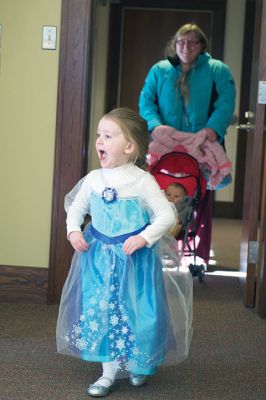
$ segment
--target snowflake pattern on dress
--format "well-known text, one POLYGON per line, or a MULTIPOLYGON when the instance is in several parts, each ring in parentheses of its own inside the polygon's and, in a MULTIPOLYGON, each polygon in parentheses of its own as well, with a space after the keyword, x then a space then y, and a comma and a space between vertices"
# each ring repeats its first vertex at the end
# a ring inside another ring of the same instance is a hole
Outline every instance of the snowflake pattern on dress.
MULTIPOLYGON (((95 294, 88 299, 87 305, 80 316, 79 320, 65 336, 65 340, 70 347, 74 347, 82 351, 86 351, 86 356, 92 358, 99 355, 99 349, 104 341, 108 350, 106 354, 114 363, 118 371, 125 370, 131 371, 138 367, 143 368, 149 368, 153 362, 153 357, 145 352, 137 342, 136 337, 132 329, 129 325, 127 312, 124 301, 121 294, 118 276, 115 270, 115 262, 113 261, 110 270, 105 272, 103 281, 108 283, 108 285, 103 285, 100 289, 98 285, 95 294)), ((110 249, 113 245, 105 245, 110 249)))

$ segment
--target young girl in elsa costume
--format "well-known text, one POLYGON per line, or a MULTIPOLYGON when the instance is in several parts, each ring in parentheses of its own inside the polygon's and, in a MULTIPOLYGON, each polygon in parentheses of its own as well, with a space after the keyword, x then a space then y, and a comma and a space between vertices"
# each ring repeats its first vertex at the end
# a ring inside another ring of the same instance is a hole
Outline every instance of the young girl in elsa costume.
POLYGON ((102 168, 90 172, 82 181, 71 194, 74 199, 67 211, 67 232, 68 238, 75 251, 69 274, 63 289, 57 325, 57 346, 58 352, 79 357, 84 360, 102 363, 102 376, 94 383, 89 385, 87 392, 91 397, 103 397, 113 389, 116 378, 127 377, 133 386, 143 386, 148 376, 154 374, 159 366, 164 365, 176 364, 187 357, 191 338, 192 306, 192 278, 188 268, 180 266, 180 257, 176 249, 176 242, 172 236, 166 233, 175 225, 175 215, 168 201, 153 177, 145 169, 145 158, 148 147, 149 137, 146 122, 132 110, 125 108, 118 108, 106 114, 99 122, 96 143, 96 149, 102 168), (87 225, 82 234, 81 227, 87 214, 91 216, 91 223, 87 225))

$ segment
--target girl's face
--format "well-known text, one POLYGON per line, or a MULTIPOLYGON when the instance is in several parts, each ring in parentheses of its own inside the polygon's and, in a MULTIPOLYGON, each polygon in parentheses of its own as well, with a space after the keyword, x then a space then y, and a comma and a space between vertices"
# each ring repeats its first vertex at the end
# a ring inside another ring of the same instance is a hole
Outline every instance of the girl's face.
POLYGON ((194 32, 191 32, 184 35, 179 36, 176 41, 176 53, 180 60, 182 65, 192 65, 202 50, 203 46, 203 44, 199 42, 194 32))
POLYGON ((103 117, 100 121, 98 126, 96 144, 96 149, 100 162, 102 168, 114 168, 128 163, 132 159, 132 155, 135 150, 135 147, 133 143, 128 141, 124 135, 120 127, 117 123, 110 119, 103 117))

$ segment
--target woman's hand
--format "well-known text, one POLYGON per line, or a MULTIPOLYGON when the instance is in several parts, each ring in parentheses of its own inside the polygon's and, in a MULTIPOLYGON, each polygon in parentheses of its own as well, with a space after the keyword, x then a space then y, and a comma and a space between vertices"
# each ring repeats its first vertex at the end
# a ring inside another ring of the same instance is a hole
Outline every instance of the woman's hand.
POLYGON ((137 250, 146 246, 147 245, 147 241, 141 236, 140 235, 136 235, 128 238, 124 243, 122 247, 122 249, 126 255, 131 255, 137 250))
POLYGON ((78 252, 80 252, 87 251, 89 246, 88 245, 86 241, 84 240, 83 235, 81 232, 77 231, 72 231, 68 236, 68 238, 73 248, 78 252))
POLYGON ((217 140, 217 135, 216 133, 213 129, 209 128, 205 128, 205 130, 207 133, 207 139, 212 142, 218 141, 217 140))

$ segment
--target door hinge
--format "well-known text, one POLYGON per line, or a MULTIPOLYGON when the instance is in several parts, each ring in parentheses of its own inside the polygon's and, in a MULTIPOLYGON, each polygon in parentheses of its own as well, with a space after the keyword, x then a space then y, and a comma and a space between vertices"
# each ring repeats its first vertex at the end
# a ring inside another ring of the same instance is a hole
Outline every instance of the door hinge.
POLYGON ((251 241, 249 242, 248 253, 248 263, 252 264, 256 264, 258 261, 259 247, 259 243, 256 241, 251 241))

